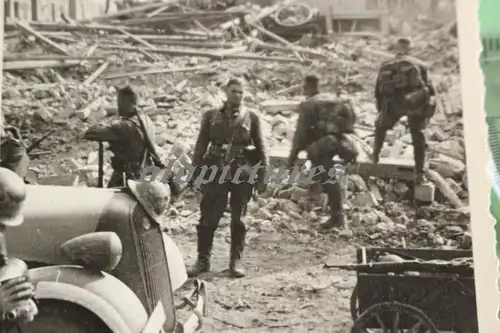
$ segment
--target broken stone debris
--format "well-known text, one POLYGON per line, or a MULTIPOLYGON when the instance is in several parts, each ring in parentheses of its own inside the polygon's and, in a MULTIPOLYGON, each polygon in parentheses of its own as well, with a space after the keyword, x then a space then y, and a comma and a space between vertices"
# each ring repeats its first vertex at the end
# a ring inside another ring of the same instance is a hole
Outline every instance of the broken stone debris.
MULTIPOLYGON (((138 7, 128 16, 112 15, 88 20, 79 24, 5 22, 3 109, 7 122, 20 126, 26 138, 57 126, 58 132, 41 146, 51 153, 38 155, 33 162, 48 175, 76 173, 83 187, 97 184, 96 155, 91 144, 81 140, 81 134, 89 125, 104 122, 116 114, 116 85, 130 83, 137 87, 143 108, 152 118, 156 127, 156 145, 163 160, 174 158, 189 163, 202 112, 221 105, 224 97, 221 86, 229 77, 238 76, 247 86, 245 102, 249 108, 260 112, 271 151, 289 149, 297 116, 297 106, 304 99, 300 94, 301 79, 308 70, 322 73, 321 86, 324 91, 335 91, 351 99, 359 119, 356 128, 356 142, 362 152, 360 159, 368 162, 377 111, 373 102, 373 84, 379 64, 392 55, 386 51, 393 38, 378 37, 337 36, 334 41, 313 36, 291 43, 287 37, 302 20, 288 13, 285 30, 276 31, 264 20, 278 11, 284 15, 281 5, 265 8, 237 6, 224 10, 196 13, 172 4, 169 8, 138 7), (245 14, 248 19, 246 27, 237 19, 245 14)), ((415 38, 414 55, 428 65, 438 91, 440 107, 425 133, 429 144, 429 167, 432 171, 430 182, 412 189, 411 182, 394 177, 372 177, 350 174, 346 180, 344 205, 350 221, 349 231, 341 231, 341 237, 360 236, 385 245, 399 244, 403 234, 410 232, 411 241, 431 246, 447 246, 450 241, 467 245, 467 224, 461 225, 462 235, 440 234, 438 226, 448 219, 434 212, 467 205, 467 184, 456 38, 443 29, 415 38), (417 200, 429 205, 418 214, 406 204, 413 193, 417 200)), ((315 225, 327 214, 325 194, 312 199, 304 186, 269 185, 269 192, 249 207, 250 218, 257 221, 288 221, 304 220, 315 225)), ((407 122, 404 118, 388 135, 381 157, 411 162, 413 154, 407 122)), ((109 179, 111 168, 106 162, 104 179, 109 179)))

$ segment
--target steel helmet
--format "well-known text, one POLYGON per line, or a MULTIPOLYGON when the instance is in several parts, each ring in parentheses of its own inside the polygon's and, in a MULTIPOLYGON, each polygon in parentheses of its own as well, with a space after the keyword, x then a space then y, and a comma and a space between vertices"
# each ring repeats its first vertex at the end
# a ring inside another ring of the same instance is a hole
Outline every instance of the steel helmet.
POLYGON ((23 217, 21 213, 21 209, 27 194, 27 188, 22 178, 12 171, 5 168, 0 168, 0 224, 7 226, 17 226, 23 223, 23 217))
POLYGON ((127 185, 134 196, 139 202, 149 216, 155 220, 161 216, 169 206, 171 194, 170 189, 168 185, 156 180, 152 181, 140 181, 128 180, 127 185))

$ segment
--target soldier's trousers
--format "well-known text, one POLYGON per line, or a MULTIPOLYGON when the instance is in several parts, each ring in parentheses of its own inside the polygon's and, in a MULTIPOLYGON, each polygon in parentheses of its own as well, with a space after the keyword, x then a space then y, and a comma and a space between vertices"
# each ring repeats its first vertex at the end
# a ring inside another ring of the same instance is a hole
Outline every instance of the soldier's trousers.
MULTIPOLYGON (((415 170, 417 174, 422 174, 424 170, 425 154, 427 146, 423 132, 426 127, 429 119, 421 116, 410 116, 408 119, 408 123, 410 130, 414 152, 415 170)), ((384 143, 387 131, 393 128, 403 115, 395 115, 385 112, 380 112, 375 124, 375 140, 373 153, 377 161, 384 143)))
POLYGON ((202 188, 202 197, 200 203, 200 210, 201 216, 199 222, 199 226, 214 231, 218 226, 219 222, 223 215, 228 203, 228 195, 229 197, 229 203, 231 211, 231 230, 244 232, 246 228, 243 218, 248 203, 251 198, 253 189, 253 185, 247 182, 243 182, 239 184, 235 184, 228 182, 219 184, 217 176, 214 181, 203 185, 202 188))
POLYGON ((326 171, 314 177, 313 176, 313 181, 321 183, 322 185, 323 192, 327 194, 328 198, 328 202, 330 209, 331 217, 333 221, 340 221, 343 217, 342 194, 341 181, 340 177, 344 175, 336 175, 335 178, 330 176, 328 172, 334 167, 334 160, 327 160, 325 161, 311 161, 313 167, 318 166, 323 166, 326 171))

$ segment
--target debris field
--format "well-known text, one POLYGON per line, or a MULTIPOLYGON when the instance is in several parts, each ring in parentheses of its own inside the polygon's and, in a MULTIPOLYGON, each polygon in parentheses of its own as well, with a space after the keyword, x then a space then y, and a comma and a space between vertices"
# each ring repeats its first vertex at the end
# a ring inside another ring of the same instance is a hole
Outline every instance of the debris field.
MULTIPOLYGON (((357 114, 356 134, 351 137, 360 150, 360 163, 369 164, 376 114, 373 92, 378 65, 392 56, 390 46, 397 36, 381 36, 374 32, 326 36, 318 33, 317 10, 287 1, 271 7, 245 6, 201 9, 170 2, 150 3, 83 21, 75 21, 62 15, 60 23, 23 22, 9 18, 5 25, 2 111, 7 123, 19 126, 27 145, 51 130, 56 130, 31 153, 32 167, 45 176, 73 174, 79 186, 95 186, 97 181, 97 147, 81 138, 91 124, 106 122, 116 115, 116 86, 131 84, 139 90, 142 107, 156 124, 156 144, 163 159, 190 159, 203 111, 222 105, 223 98, 222 85, 232 76, 245 81, 245 105, 261 113, 272 161, 277 167, 287 156, 297 117, 296 107, 301 100, 301 81, 305 74, 320 73, 323 92, 336 92, 351 99, 357 114)), ((350 325, 349 298, 355 279, 348 273, 327 271, 319 264, 330 258, 352 263, 354 252, 352 245, 406 247, 471 248, 467 177, 460 91, 460 79, 455 22, 436 24, 424 20, 415 24, 412 30, 413 56, 428 67, 438 94, 438 109, 426 132, 428 145, 429 185, 419 192, 419 203, 415 206, 412 199, 413 185, 402 173, 391 176, 394 165, 413 165, 413 153, 409 131, 404 120, 389 132, 381 157, 390 162, 377 168, 388 177, 374 177, 352 173, 343 180, 348 221, 347 229, 321 233, 315 227, 327 216, 325 196, 310 198, 306 187, 271 184, 266 194, 249 204, 247 219, 249 229, 245 259, 249 272, 248 278, 234 281, 224 275, 229 253, 229 219, 223 218, 213 254, 216 273, 205 278, 213 284, 212 311, 204 327, 205 332, 265 331, 288 332, 345 332, 350 325)), ((188 264, 196 257, 195 225, 199 216, 195 197, 187 196, 174 204, 165 218, 173 237, 180 246, 188 264)), ((106 163, 106 178, 112 170, 106 163)))

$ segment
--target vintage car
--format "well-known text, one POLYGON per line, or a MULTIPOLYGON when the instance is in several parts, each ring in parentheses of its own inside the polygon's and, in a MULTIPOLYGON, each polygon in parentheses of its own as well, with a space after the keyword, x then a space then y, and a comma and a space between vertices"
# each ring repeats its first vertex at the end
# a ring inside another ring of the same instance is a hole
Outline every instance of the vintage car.
POLYGON ((127 188, 117 189, 40 185, 28 185, 28 196, 23 208, 24 222, 21 226, 8 229, 6 235, 9 255, 22 260, 29 266, 28 275, 36 285, 39 313, 33 322, 20 325, 20 333, 48 332, 89 333, 93 332, 126 333, 191 332, 200 329, 205 311, 205 286, 203 281, 195 280, 193 289, 184 299, 181 305, 174 304, 174 291, 179 290, 188 280, 183 260, 178 248, 162 226, 145 211, 142 201, 127 188), (176 319, 176 310, 187 305, 193 313, 183 325, 176 319))

